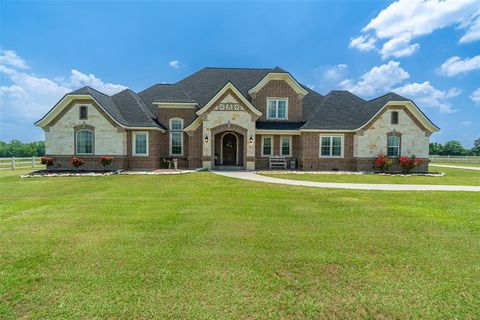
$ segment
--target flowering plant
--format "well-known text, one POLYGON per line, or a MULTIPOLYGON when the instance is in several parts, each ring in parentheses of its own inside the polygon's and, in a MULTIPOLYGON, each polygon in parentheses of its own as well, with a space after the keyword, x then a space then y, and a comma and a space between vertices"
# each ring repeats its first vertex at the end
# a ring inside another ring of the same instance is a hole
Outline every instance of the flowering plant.
POLYGON ((54 161, 53 158, 48 157, 44 156, 42 157, 41 158, 41 163, 42 165, 46 165, 48 167, 46 168, 53 166, 54 161))
POLYGON ((105 167, 106 167, 110 165, 113 160, 113 158, 108 156, 102 156, 101 158, 100 156, 100 161, 104 168, 105 167))
POLYGON ((399 164, 400 166, 403 170, 404 171, 408 173, 412 172, 414 168, 421 164, 422 164, 423 161, 421 159, 417 159, 415 155, 413 155, 409 157, 403 156, 399 158, 399 164))
POLYGON ((76 168, 78 169, 79 168, 83 165, 84 165, 85 161, 82 159, 78 157, 74 157, 70 160, 70 164, 71 164, 76 168))
POLYGON ((391 168, 392 164, 392 160, 387 156, 383 154, 379 154, 375 160, 374 162, 375 166, 379 168, 382 172, 386 172, 387 171, 391 168))

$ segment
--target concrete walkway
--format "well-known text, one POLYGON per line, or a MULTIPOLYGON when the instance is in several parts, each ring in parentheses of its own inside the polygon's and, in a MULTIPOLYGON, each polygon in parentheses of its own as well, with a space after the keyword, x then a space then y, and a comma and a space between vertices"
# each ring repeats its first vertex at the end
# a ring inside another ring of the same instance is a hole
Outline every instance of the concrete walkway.
POLYGON ((439 164, 429 163, 429 166, 443 167, 446 168, 463 169, 468 170, 480 171, 480 167, 465 166, 451 165, 445 165, 439 164))
POLYGON ((466 186, 444 185, 418 185, 396 184, 373 184, 351 183, 330 183, 306 181, 293 180, 269 177, 259 175, 251 171, 211 171, 215 174, 227 177, 253 181, 278 184, 301 186, 306 186, 324 188, 357 189, 355 190, 375 190, 398 191, 467 191, 480 192, 480 186, 466 186))

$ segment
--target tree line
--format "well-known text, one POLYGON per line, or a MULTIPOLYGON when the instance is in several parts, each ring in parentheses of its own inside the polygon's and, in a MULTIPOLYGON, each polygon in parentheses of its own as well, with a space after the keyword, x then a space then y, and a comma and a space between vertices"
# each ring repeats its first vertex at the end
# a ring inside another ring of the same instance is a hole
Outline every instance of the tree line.
POLYGON ((474 142, 474 147, 470 149, 464 148, 460 142, 455 140, 449 141, 444 144, 436 143, 430 143, 429 148, 429 155, 443 155, 460 156, 464 156, 468 155, 473 156, 480 156, 480 138, 477 138, 474 142))
POLYGON ((24 157, 41 156, 45 155, 45 141, 38 141, 27 143, 23 143, 18 140, 13 140, 8 143, 0 140, 0 157, 24 157))

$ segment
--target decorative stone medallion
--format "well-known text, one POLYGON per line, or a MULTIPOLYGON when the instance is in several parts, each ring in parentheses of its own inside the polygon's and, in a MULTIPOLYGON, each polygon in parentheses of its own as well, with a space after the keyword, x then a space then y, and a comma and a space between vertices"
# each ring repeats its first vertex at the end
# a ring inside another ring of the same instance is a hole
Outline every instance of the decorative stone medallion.
POLYGON ((216 111, 245 111, 244 107, 237 103, 221 103, 213 109, 216 111))

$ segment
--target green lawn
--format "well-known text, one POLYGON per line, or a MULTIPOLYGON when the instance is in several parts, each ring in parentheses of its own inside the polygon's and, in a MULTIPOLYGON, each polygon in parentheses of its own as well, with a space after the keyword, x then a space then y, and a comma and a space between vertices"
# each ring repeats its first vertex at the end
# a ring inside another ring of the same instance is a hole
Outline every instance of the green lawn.
POLYGON ((384 319, 414 318, 478 319, 480 300, 480 196, 471 192, 399 192, 322 189, 265 184, 232 179, 205 173, 170 176, 123 176, 20 179, 17 172, 1 172, 0 177, 0 319, 96 318, 223 319, 375 318, 384 319))
POLYGON ((438 172, 442 172, 446 175, 441 177, 427 176, 409 176, 411 177, 367 174, 362 175, 352 174, 304 174, 262 173, 262 175, 278 178, 309 181, 328 182, 355 183, 367 183, 390 184, 412 184, 455 185, 472 185, 476 186, 480 185, 480 171, 435 167, 431 167, 429 171, 438 172))

